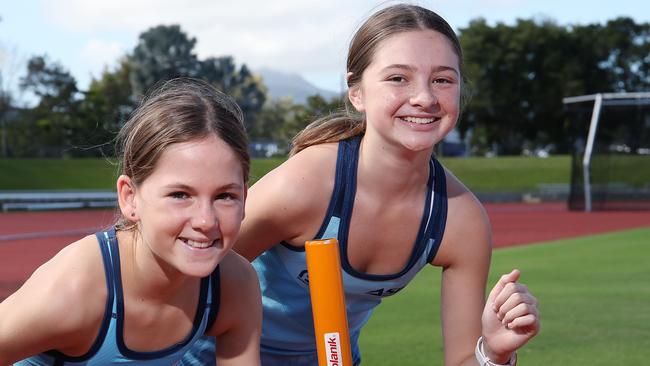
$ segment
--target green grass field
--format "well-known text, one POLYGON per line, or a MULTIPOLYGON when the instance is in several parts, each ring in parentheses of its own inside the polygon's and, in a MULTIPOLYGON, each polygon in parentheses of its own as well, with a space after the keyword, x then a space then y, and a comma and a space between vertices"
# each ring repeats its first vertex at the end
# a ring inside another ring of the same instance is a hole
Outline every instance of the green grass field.
MULTIPOLYGON (((540 302, 542 331, 534 340, 519 351, 519 365, 557 365, 587 366, 602 365, 646 365, 650 343, 650 227, 620 232, 497 250, 494 253, 489 283, 490 289, 500 274, 515 268, 522 269, 522 282, 526 283, 540 302)), ((442 365, 442 342, 439 312, 440 269, 430 268, 420 273, 412 283, 398 295, 387 299, 379 307, 362 333, 360 341, 364 364, 376 366, 387 365, 442 365)))
MULTIPOLYGON (((557 156, 544 159, 528 157, 472 158, 442 158, 442 162, 471 189, 477 192, 493 192, 497 191, 514 192, 534 191, 539 183, 568 183, 570 179, 570 156, 557 156)), ((114 161, 103 159, 0 159, 0 190, 77 189, 88 189, 109 190, 114 189, 117 168, 114 161)), ((253 159, 251 170, 251 184, 283 161, 283 159, 253 159)))

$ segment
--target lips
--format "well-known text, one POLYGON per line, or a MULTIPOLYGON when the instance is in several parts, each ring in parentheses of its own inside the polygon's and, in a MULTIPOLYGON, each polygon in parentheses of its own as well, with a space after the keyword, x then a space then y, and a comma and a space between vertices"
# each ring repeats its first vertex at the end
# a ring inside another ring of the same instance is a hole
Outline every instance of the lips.
POLYGON ((195 240, 184 238, 180 238, 180 240, 188 246, 192 248, 199 249, 204 249, 212 247, 217 245, 220 243, 220 239, 216 239, 212 241, 202 240, 195 240))

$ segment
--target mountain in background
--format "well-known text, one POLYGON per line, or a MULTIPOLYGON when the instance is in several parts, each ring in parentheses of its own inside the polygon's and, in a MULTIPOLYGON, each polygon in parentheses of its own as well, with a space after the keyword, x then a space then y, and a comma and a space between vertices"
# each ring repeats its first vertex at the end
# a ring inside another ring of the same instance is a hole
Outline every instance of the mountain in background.
POLYGON ((317 94, 328 100, 339 95, 338 92, 322 89, 317 87, 306 80, 300 75, 293 73, 287 73, 266 68, 254 71, 262 77, 264 83, 267 87, 271 98, 276 99, 288 96, 292 97, 294 103, 304 104, 309 96, 317 94))

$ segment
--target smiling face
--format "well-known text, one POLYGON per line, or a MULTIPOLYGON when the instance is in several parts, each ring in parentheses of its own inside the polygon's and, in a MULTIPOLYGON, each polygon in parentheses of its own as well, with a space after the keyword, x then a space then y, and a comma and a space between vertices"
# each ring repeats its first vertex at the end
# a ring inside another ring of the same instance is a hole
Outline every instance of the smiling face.
MULTIPOLYGON (((140 240, 155 256, 186 275, 204 277, 211 273, 232 247, 238 234, 243 217, 246 188, 242 172, 242 163, 230 147, 222 140, 214 135, 205 138, 170 145, 160 156, 152 173, 120 203, 124 215, 136 218, 140 240)), ((118 192, 130 189, 132 183, 127 176, 122 176, 118 182, 118 192)))
POLYGON ((367 124, 366 136, 378 136, 391 145, 401 146, 412 151, 419 151, 430 149, 444 138, 454 127, 458 118, 460 107, 460 92, 461 78, 459 68, 459 59, 450 41, 441 33, 431 30, 419 30, 397 33, 382 41, 375 51, 372 61, 364 71, 360 83, 350 88, 349 96, 352 103, 358 111, 365 113, 367 124))

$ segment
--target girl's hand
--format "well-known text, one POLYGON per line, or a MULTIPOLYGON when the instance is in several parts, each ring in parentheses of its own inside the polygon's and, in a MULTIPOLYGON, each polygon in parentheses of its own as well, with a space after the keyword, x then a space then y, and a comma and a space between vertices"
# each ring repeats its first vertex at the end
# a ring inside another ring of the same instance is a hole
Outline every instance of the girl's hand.
POLYGON ((507 362, 511 354, 526 343, 539 332, 540 328, 538 305, 537 299, 529 292, 527 287, 523 284, 516 282, 520 275, 520 271, 516 269, 502 276, 490 292, 482 316, 482 334, 484 338, 484 352, 492 362, 499 363, 507 362))

